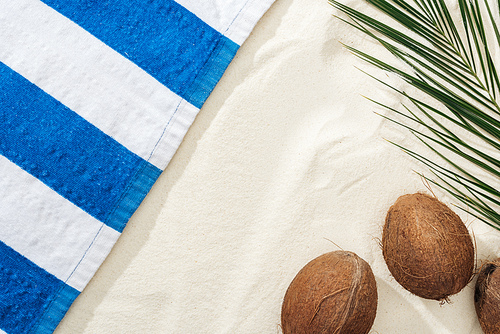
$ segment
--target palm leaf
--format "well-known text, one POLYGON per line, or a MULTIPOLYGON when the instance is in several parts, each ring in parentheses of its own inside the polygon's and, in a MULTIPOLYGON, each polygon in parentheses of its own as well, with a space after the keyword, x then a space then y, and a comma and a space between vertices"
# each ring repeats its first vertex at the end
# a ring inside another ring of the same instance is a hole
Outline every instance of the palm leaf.
POLYGON ((433 178, 424 177, 430 182, 452 195, 462 208, 481 221, 500 230, 500 142, 500 107, 497 98, 500 92, 500 81, 492 50, 500 48, 500 33, 496 23, 499 18, 492 10, 487 0, 458 0, 458 12, 451 12, 444 0, 364 0, 384 14, 384 22, 341 3, 336 0, 328 0, 334 7, 346 16, 338 18, 381 44, 402 66, 392 64, 353 47, 346 46, 354 55, 383 70, 392 73, 429 98, 430 103, 371 76, 403 96, 410 104, 402 104, 402 112, 379 101, 370 100, 388 111, 388 115, 384 117, 413 134, 426 154, 422 154, 393 142, 398 147, 432 171, 433 178), (393 22, 387 24, 385 18, 393 22))

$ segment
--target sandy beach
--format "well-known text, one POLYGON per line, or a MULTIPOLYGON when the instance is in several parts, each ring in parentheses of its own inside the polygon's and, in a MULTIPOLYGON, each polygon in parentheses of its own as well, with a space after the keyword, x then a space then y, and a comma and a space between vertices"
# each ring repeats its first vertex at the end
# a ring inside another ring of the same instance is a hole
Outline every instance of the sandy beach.
MULTIPOLYGON (((398 333, 481 333, 473 302, 473 282, 443 305, 411 295, 392 278, 383 259, 380 242, 386 211, 399 196, 419 191, 429 193, 425 183, 415 171, 427 173, 426 169, 387 141, 392 139, 413 148, 419 145, 409 133, 376 114, 386 112, 364 97, 374 98, 394 107, 400 106, 401 97, 366 75, 364 70, 382 78, 386 75, 348 53, 341 43, 368 50, 375 55, 386 56, 381 47, 335 17, 339 13, 325 0, 277 0, 260 21, 239 51, 220 82, 201 110, 169 165, 132 218, 112 251, 92 280, 72 306, 55 333, 64 333, 273 334, 280 334, 280 311, 284 294, 293 277, 307 262, 324 253, 342 248, 356 253, 370 264, 376 277, 379 298, 377 315, 371 333, 387 334, 398 333)), ((478 261, 500 256, 500 234, 462 211, 456 210, 475 237, 478 261)), ((438 198, 450 206, 455 202, 441 190, 432 188, 438 198)), ((368 6, 360 0, 347 0, 347 4, 360 8, 368 6)), ((397 78, 385 77, 399 87, 406 88, 397 78)))

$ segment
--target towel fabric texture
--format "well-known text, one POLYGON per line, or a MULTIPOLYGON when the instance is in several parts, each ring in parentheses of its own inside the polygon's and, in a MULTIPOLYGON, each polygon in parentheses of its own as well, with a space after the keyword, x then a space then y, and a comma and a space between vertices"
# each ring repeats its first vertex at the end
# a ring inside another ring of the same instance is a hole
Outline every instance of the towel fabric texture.
POLYGON ((127 222, 171 159, 199 110, 221 77, 242 43, 273 0, 112 0, 102 1, 80 0, 0 0, 0 333, 52 333, 74 300, 90 280, 121 234, 127 222))

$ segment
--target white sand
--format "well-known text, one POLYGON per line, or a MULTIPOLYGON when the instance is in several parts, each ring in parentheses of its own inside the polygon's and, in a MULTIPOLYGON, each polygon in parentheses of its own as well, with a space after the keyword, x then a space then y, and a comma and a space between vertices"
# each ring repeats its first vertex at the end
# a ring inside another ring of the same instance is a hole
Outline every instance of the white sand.
MULTIPOLYGON (((338 248, 330 240, 344 249, 354 251, 371 265, 377 279, 379 298, 378 311, 372 333, 481 333, 473 308, 472 283, 445 305, 410 295, 392 279, 383 260, 378 241, 387 208, 402 194, 427 190, 413 169, 426 171, 383 139, 387 137, 412 146, 411 137, 373 113, 380 110, 360 95, 374 97, 397 107, 400 98, 361 73, 355 66, 379 73, 344 50, 338 40, 383 56, 382 51, 372 42, 331 16, 336 12, 325 0, 277 0, 246 42, 202 110, 171 163, 132 219, 112 252, 94 278, 69 311, 55 333, 207 333, 270 334, 279 333, 281 302, 287 287, 300 268, 315 257, 338 248)), ((465 222, 475 231, 479 259, 500 257, 500 234, 460 212, 465 222)), ((448 204, 451 200, 435 189, 436 194, 448 204)), ((349 0, 352 5, 362 5, 361 0, 349 0)))

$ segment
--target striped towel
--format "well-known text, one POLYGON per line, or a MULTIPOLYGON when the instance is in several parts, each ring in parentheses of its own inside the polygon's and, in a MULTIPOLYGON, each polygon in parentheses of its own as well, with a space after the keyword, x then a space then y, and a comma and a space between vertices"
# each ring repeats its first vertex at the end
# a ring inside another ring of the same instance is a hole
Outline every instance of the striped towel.
POLYGON ((0 0, 0 333, 52 333, 74 300, 90 280, 117 240, 129 219, 171 159, 199 110, 219 80, 238 49, 273 0, 0 0))

